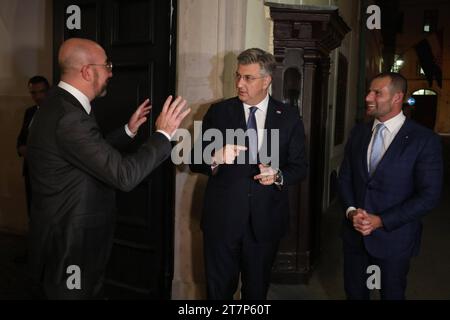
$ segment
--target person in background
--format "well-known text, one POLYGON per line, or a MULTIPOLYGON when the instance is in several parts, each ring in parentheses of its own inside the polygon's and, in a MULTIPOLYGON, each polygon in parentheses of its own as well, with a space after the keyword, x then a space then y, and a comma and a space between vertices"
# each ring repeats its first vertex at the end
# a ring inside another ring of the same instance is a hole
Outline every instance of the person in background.
MULTIPOLYGON (((32 99, 35 104, 25 110, 25 112, 22 124, 21 129, 17 138, 16 149, 19 156, 23 158, 22 171, 22 175, 24 179, 27 212, 28 220, 30 216, 31 198, 32 196, 31 191, 31 187, 28 167, 27 162, 27 142, 30 124, 31 124, 36 113, 39 109, 47 95, 50 87, 48 80, 45 77, 37 75, 29 79, 28 84, 28 90, 32 99)), ((14 258, 14 262, 19 264, 25 263, 27 259, 27 252, 24 253, 14 258)))
POLYGON ((19 156, 23 158, 23 165, 22 174, 24 178, 25 186, 28 216, 30 215, 31 195, 31 188, 26 156, 27 156, 27 142, 30 125, 36 112, 40 107, 47 96, 50 86, 48 81, 45 77, 37 75, 29 79, 28 84, 28 90, 32 99, 35 104, 25 110, 22 126, 19 134, 17 140, 16 148, 19 156))

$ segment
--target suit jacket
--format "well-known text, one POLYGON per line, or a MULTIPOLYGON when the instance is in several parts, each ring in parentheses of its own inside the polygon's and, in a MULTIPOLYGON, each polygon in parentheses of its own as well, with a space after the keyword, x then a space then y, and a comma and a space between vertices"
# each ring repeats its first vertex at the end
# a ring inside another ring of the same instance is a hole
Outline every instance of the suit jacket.
POLYGON ((163 134, 155 133, 135 154, 123 155, 115 148, 122 146, 131 140, 126 134, 123 128, 112 134, 109 141, 104 138, 92 113, 88 115, 76 98, 63 89, 57 87, 52 89, 46 101, 37 114, 30 129, 30 136, 28 142, 28 155, 32 185, 33 200, 31 212, 31 263, 33 275, 39 280, 43 274, 45 280, 57 284, 65 281, 67 267, 71 265, 81 266, 84 286, 88 287, 96 282, 101 277, 108 258, 112 240, 115 206, 115 189, 129 191, 137 185, 170 155, 171 144, 163 134))
POLYGON ((443 166, 441 141, 435 133, 411 120, 407 119, 381 160, 372 176, 368 175, 367 153, 372 134, 372 127, 373 123, 357 125, 352 131, 346 146, 344 159, 340 169, 339 178, 340 196, 345 209, 351 206, 365 209, 367 212, 381 216, 383 227, 376 230, 370 235, 364 237, 354 229, 350 221, 345 218, 343 231, 344 249, 349 250, 357 249, 363 245, 371 255, 378 258, 409 257, 417 254, 419 249, 422 229, 421 218, 438 204, 442 187, 443 166))
MULTIPOLYGON (((22 126, 19 134, 17 138, 16 149, 18 150, 19 147, 28 145, 27 144, 27 140, 29 131, 29 127, 32 120, 38 108, 37 104, 26 109, 23 120, 22 126)), ((28 171, 27 166, 25 160, 24 161, 23 166, 22 173, 25 177, 28 173, 28 171)), ((19 156, 21 156, 20 153, 19 156)))
MULTIPOLYGON (((205 163, 191 165, 192 171, 202 173, 209 176, 204 198, 204 203, 202 221, 202 230, 210 236, 219 239, 232 239, 242 234, 250 220, 256 239, 271 240, 280 238, 286 231, 288 224, 289 210, 287 186, 298 182, 305 177, 307 167, 304 140, 304 127, 296 108, 288 106, 270 98, 266 118, 265 129, 269 130, 274 129, 279 129, 279 167, 283 173, 284 183, 281 189, 274 185, 264 187, 252 178, 259 173, 258 165, 242 164, 220 165, 216 174, 212 175, 211 166, 205 163)), ((237 97, 212 105, 203 119, 202 132, 212 128, 218 129, 225 136, 226 129, 239 129, 246 130, 244 107, 241 101, 237 97)), ((271 148, 270 134, 267 143, 269 152, 271 148)), ((205 140, 202 144, 203 151, 208 144, 205 140)))

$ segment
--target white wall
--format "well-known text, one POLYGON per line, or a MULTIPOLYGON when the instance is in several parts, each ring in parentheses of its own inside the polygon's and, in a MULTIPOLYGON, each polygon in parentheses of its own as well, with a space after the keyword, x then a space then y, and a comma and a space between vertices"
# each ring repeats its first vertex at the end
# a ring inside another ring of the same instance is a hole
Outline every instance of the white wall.
POLYGON ((32 104, 27 89, 27 82, 30 77, 37 74, 45 75, 51 82, 52 68, 52 0, 1 0, 0 5, 0 139, 0 148, 2 155, 0 162, 0 229, 16 233, 25 233, 27 228, 26 201, 23 180, 21 175, 22 161, 17 155, 15 147, 17 137, 22 121, 25 108, 32 104))
POLYGON ((248 0, 247 8, 246 23, 245 48, 260 48, 267 51, 271 51, 271 26, 270 11, 268 7, 264 5, 264 0, 248 0))
MULTIPOLYGON (((234 81, 234 74, 236 66, 236 57, 245 47, 245 30, 247 11, 247 0, 179 0, 178 14, 177 93, 187 99, 192 110, 191 115, 184 121, 184 127, 193 132, 193 121, 201 121, 206 111, 212 103, 226 97, 235 96, 234 81)), ((175 259, 173 289, 172 295, 173 299, 205 298, 205 286, 204 282, 202 236, 200 229, 201 210, 203 202, 203 193, 207 177, 191 173, 187 167, 178 167, 176 178, 176 201, 175 242, 174 255, 175 259)))

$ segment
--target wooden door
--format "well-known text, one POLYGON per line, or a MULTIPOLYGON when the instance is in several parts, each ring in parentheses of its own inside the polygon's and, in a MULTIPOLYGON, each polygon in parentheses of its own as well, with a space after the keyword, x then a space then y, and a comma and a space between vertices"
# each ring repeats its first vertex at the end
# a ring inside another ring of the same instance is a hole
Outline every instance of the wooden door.
POLYGON ((412 119, 434 131, 436 121, 437 109, 437 95, 414 95, 413 97, 416 101, 415 105, 411 108, 411 115, 412 119))
MULTIPOLYGON (((154 123, 166 97, 174 92, 175 57, 176 1, 144 0, 65 0, 54 2, 54 27, 55 79, 59 79, 57 64, 57 50, 64 40, 73 37, 90 38, 102 45, 113 64, 113 77, 109 83, 107 96, 93 101, 93 110, 100 126, 105 133, 125 124, 136 108, 148 96, 153 104, 152 114, 148 121, 140 130, 134 142, 126 152, 133 152, 154 130, 154 123), (65 23, 70 15, 66 13, 67 6, 78 5, 81 13, 81 29, 69 30, 65 23)), ((118 210, 115 237, 105 282, 105 295, 110 298, 146 298, 153 299, 170 298, 173 269, 174 185, 174 169, 169 159, 156 170, 131 192, 117 192, 117 206, 118 210)))

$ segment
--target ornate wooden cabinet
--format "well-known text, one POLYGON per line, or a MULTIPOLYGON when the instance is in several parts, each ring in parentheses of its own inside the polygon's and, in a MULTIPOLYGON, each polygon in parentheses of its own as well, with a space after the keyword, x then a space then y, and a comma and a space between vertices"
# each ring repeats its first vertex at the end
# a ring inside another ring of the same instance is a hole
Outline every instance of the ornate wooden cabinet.
POLYGON ((330 66, 330 52, 339 46, 345 35, 350 29, 339 15, 336 7, 329 7, 325 8, 308 6, 298 6, 269 3, 272 18, 274 22, 274 53, 278 64, 273 80, 273 95, 276 99, 293 104, 298 107, 305 126, 306 142, 306 150, 309 164, 308 176, 300 185, 290 188, 290 229, 286 237, 282 240, 273 270, 273 282, 292 283, 306 282, 319 255, 320 247, 320 219, 322 212, 322 204, 324 180, 324 166, 326 123, 328 103, 328 82, 330 66))

